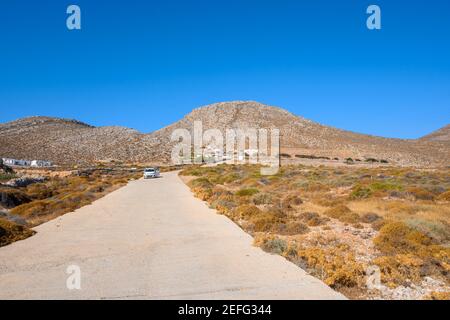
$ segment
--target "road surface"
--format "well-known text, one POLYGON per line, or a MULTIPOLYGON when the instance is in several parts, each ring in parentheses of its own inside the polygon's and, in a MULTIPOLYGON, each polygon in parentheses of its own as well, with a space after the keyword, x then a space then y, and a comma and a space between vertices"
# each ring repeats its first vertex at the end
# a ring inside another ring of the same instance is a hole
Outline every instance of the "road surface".
POLYGON ((252 245, 252 238, 227 218, 218 214, 199 199, 194 198, 187 186, 181 181, 176 172, 170 172, 159 179, 134 181, 88 206, 37 227, 35 236, 0 249, 0 299, 343 299, 344 297, 280 256, 268 254, 252 245), (68 290, 66 283, 68 266, 79 266, 81 290, 68 290))

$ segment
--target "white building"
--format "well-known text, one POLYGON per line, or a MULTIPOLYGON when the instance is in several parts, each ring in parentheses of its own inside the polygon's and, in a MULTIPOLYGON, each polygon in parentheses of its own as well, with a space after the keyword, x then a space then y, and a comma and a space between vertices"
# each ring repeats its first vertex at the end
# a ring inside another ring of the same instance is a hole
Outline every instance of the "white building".
POLYGON ((30 166, 33 167, 51 167, 52 165, 53 164, 49 161, 39 160, 32 160, 30 166))
POLYGON ((2 157, 3 164, 10 166, 14 165, 15 163, 15 159, 3 158, 2 157))
POLYGON ((18 159, 6 158, 2 158, 4 164, 8 166, 12 166, 31 167, 49 167, 53 165, 50 161, 38 160, 32 160, 34 161, 28 160, 18 159))
POLYGON ((4 164, 10 166, 29 166, 31 165, 31 161, 18 159, 4 158, 2 158, 4 164))

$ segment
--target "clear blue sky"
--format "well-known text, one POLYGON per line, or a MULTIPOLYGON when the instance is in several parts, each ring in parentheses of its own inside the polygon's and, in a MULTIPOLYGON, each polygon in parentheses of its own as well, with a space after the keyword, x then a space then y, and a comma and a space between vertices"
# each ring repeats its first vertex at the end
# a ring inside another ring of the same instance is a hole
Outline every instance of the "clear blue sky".
POLYGON ((416 138, 450 123, 450 0, 369 0, 311 1, 261 0, 163 0, 155 1, 133 0, 15 0, 0 2, 0 123, 31 115, 43 115, 74 118, 96 125, 122 125, 149 132, 178 120, 195 107, 216 102, 234 100, 253 100, 282 107, 296 114, 327 125, 370 134, 403 138, 416 138), (82 9, 82 31, 68 31, 66 27, 66 7, 77 3, 82 9), (366 27, 366 7, 376 3, 382 8, 382 31, 369 31, 366 27))

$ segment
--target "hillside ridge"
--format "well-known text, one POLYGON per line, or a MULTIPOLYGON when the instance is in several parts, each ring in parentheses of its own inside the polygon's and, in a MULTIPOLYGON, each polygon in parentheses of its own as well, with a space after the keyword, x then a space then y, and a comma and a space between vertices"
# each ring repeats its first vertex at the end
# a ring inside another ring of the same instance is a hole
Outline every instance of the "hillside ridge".
POLYGON ((358 133, 323 125, 296 115, 284 109, 252 101, 231 101, 211 104, 193 109, 180 120, 154 132, 145 134, 129 128, 117 126, 96 127, 77 120, 47 117, 29 117, 6 123, 0 125, 0 156, 25 159, 34 158, 49 160, 58 164, 68 164, 89 163, 105 160, 114 160, 126 162, 158 162, 165 163, 169 161, 174 142, 170 140, 173 130, 183 128, 191 131, 195 121, 202 121, 203 130, 216 129, 223 131, 232 128, 251 128, 280 129, 281 149, 292 154, 324 156, 332 158, 336 157, 343 159, 349 157, 362 159, 371 157, 385 159, 394 164, 420 166, 449 165, 450 151, 446 142, 435 138, 432 133, 430 138, 425 137, 417 140, 409 140, 380 137, 358 133))

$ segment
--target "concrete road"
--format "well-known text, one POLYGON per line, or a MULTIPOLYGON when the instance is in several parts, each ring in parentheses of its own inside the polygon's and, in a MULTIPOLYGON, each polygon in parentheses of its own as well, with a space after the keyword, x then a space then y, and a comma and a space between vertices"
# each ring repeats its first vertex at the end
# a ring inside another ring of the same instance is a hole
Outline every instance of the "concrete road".
POLYGON ((134 181, 90 205, 51 221, 36 228, 37 234, 29 239, 0 248, 0 299, 256 299, 343 299, 344 297, 280 256, 268 254, 252 245, 252 238, 227 218, 218 214, 201 201, 195 198, 174 171, 166 174, 160 179, 134 181), (81 290, 69 290, 65 282, 69 276, 66 272, 70 265, 79 266, 81 273, 81 290))

